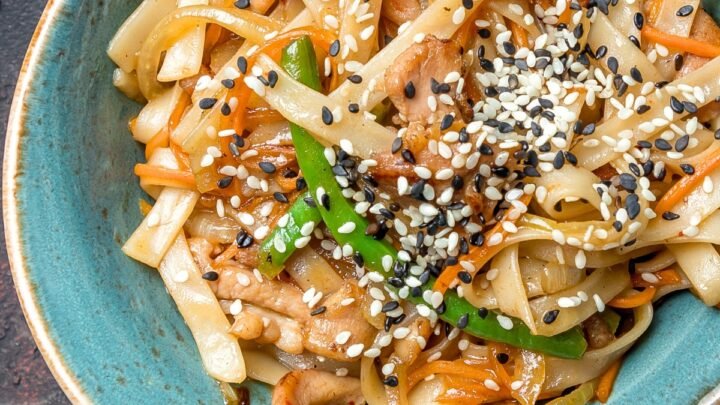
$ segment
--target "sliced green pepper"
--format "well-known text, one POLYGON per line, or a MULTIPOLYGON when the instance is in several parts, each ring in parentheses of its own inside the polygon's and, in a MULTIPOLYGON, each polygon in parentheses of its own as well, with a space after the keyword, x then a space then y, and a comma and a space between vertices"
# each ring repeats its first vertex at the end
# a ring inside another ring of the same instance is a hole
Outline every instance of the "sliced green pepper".
POLYGON ((702 6, 705 11, 714 19, 717 24, 720 24, 720 3, 716 0, 702 0, 702 6))
MULTIPOLYGON (((324 147, 304 129, 292 123, 290 125, 292 138, 295 145, 298 162, 310 189, 313 193, 321 216, 339 244, 348 244, 363 257, 365 266, 388 277, 393 277, 393 266, 398 259, 398 251, 385 241, 375 239, 364 234, 368 223, 367 219, 356 213, 352 204, 344 197, 332 171, 324 156, 324 147), (322 204, 323 194, 327 194, 326 205, 322 204)), ((534 336, 522 321, 511 318, 514 326, 509 331, 501 327, 497 320, 498 313, 490 312, 481 316, 473 305, 461 298, 453 291, 447 291, 444 296, 445 310, 439 317, 445 321, 455 326, 466 316, 468 321, 463 331, 478 337, 565 358, 580 358, 588 345, 578 327, 552 337, 534 336)), ((315 90, 320 91, 320 83, 316 59, 311 41, 306 36, 293 42, 284 49, 282 57, 282 65, 290 75, 300 82, 315 90)), ((426 304, 422 298, 410 295, 407 299, 416 304, 426 304)), ((422 287, 427 291, 433 283, 432 279, 422 287)))
POLYGON ((271 279, 281 272, 286 261, 298 248, 295 244, 307 235, 302 234, 302 226, 309 223, 319 224, 322 220, 319 211, 313 206, 307 203, 307 199, 311 197, 309 192, 305 192, 299 196, 288 211, 289 218, 287 223, 284 227, 277 226, 261 246, 258 253, 259 261, 259 271, 271 279), (286 248, 280 253, 277 248, 278 243, 286 248), (280 239, 280 243, 275 241, 280 239))

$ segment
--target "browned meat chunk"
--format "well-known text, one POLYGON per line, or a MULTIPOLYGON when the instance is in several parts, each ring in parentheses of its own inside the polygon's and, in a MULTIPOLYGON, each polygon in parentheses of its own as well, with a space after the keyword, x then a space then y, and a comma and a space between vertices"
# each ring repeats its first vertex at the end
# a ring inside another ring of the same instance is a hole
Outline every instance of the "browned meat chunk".
POLYGON ((597 314, 595 314, 582 323, 588 343, 590 348, 595 349, 604 347, 611 343, 616 338, 611 332, 606 322, 597 314))
POLYGON ((399 111, 401 119, 408 122, 419 122, 423 124, 437 122, 446 114, 455 113, 455 117, 460 117, 457 107, 437 101, 435 111, 428 105, 428 96, 438 96, 438 93, 445 93, 453 98, 456 91, 456 83, 445 84, 444 80, 449 73, 456 72, 462 75, 461 47, 452 40, 440 40, 429 34, 422 42, 414 44, 397 57, 395 61, 385 73, 385 90, 392 102, 399 111))
POLYGON ((382 5, 382 15, 389 20, 398 25, 400 25, 408 21, 416 19, 422 13, 422 6, 419 0, 385 0, 382 5))
POLYGON ((285 375, 276 385, 273 391, 272 405, 300 405, 323 404, 360 404, 364 403, 359 380, 351 377, 340 377, 326 372, 315 370, 295 370, 285 375))

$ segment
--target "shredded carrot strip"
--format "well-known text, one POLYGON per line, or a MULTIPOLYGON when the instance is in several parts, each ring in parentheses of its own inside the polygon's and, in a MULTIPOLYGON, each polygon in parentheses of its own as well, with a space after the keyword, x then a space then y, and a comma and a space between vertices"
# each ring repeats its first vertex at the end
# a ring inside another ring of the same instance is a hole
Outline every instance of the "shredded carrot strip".
POLYGON ((172 111, 167 124, 147 143, 145 151, 146 160, 150 158, 155 150, 160 147, 167 147, 169 142, 170 135, 177 125, 182 117, 187 107, 191 102, 190 97, 187 93, 183 92, 182 91, 180 99, 172 111))
POLYGON ((183 188, 195 189, 195 180, 192 173, 178 170, 173 170, 141 163, 135 165, 134 172, 138 177, 150 178, 169 181, 173 183, 171 184, 184 186, 183 188))
POLYGON ((418 383, 427 377, 434 374, 445 374, 456 375, 470 378, 481 381, 488 379, 495 379, 494 373, 489 370, 485 370, 474 367, 463 362, 463 360, 450 361, 438 360, 423 365, 412 372, 408 377, 408 388, 411 389, 418 383))
POLYGON ((671 268, 652 273, 658 280, 659 282, 651 283, 642 278, 641 274, 636 273, 632 277, 632 283, 633 287, 643 287, 658 286, 671 285, 680 283, 682 279, 678 272, 671 268))
POLYGON ((148 215, 152 208, 152 207, 153 206, 143 199, 139 199, 138 201, 140 213, 144 216, 148 215))
POLYGON ((669 34, 659 30, 651 26, 646 24, 642 30, 642 35, 644 36, 650 41, 658 43, 670 48, 680 50, 699 56, 707 58, 712 58, 720 56, 720 47, 708 43, 693 39, 669 34))
POLYGON ((523 47, 530 48, 530 46, 527 33, 525 29, 511 20, 508 20, 509 27, 511 31, 515 44, 519 47, 523 47))
POLYGON ((239 248, 236 243, 232 243, 227 247, 225 251, 224 251, 213 260, 212 267, 216 268, 231 259, 239 252, 239 248))
POLYGON ((632 295, 620 297, 616 297, 609 301, 607 305, 617 308, 626 309, 635 308, 650 302, 654 297, 657 289, 653 286, 649 286, 642 291, 632 295))
POLYGON ((683 177, 672 186, 659 200, 655 207, 655 212, 661 214, 670 210, 701 184, 705 177, 715 170, 720 166, 720 144, 713 144, 714 151, 709 154, 709 158, 703 161, 695 166, 695 172, 691 175, 683 177))
POLYGON ((595 393, 598 400, 603 403, 607 402, 610 395, 621 365, 621 359, 617 359, 599 379, 597 388, 595 393))
MULTIPOLYGON (((473 246, 462 260, 469 261, 477 271, 483 266, 505 246, 501 243, 491 246, 486 243, 494 234, 499 234, 505 237, 506 233, 502 226, 502 222, 509 221, 507 212, 502 220, 497 222, 493 228, 485 234, 485 243, 481 246, 473 246)), ((456 264, 445 269, 436 280, 433 289, 442 293, 446 291, 456 279, 458 274, 463 268, 460 264, 456 264)), ((523 204, 528 205, 531 199, 531 195, 524 195, 519 199, 523 204)))
POLYGON ((279 122, 284 120, 284 118, 280 113, 275 110, 270 109, 266 108, 257 108, 259 109, 248 110, 246 114, 246 127, 251 131, 255 129, 262 124, 265 124, 279 122))

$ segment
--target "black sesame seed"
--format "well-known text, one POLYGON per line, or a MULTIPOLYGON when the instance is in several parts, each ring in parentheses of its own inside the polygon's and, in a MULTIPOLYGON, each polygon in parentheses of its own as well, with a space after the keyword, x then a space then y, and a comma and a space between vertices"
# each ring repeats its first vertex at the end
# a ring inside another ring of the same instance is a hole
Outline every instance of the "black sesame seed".
POLYGON ((308 197, 304 197, 303 200, 308 206, 313 208, 317 207, 317 205, 315 201, 312 196, 306 196, 308 197))
POLYGON ((391 148, 391 153, 396 154, 402 147, 403 142, 401 137, 397 137, 393 140, 391 148))
POLYGON ((671 211, 667 211, 662 214, 662 218, 669 221, 678 219, 681 216, 671 211))
POLYGON ((664 151, 668 151, 672 149, 672 147, 669 143, 669 142, 661 138, 657 138, 655 142, 655 147, 660 150, 664 151))
POLYGON ((652 143, 646 140, 642 140, 637 142, 637 146, 642 149, 648 149, 652 147, 652 143))
POLYGON ((288 198, 284 193, 278 192, 274 192, 273 195, 276 201, 283 203, 287 203, 289 202, 288 198))
POLYGON ((641 115, 649 111, 652 108, 648 105, 644 104, 644 105, 639 106, 636 111, 637 113, 641 115))
POLYGON ((684 63, 684 58, 681 53, 674 56, 674 69, 677 71, 681 70, 682 67, 684 63))
POLYGON ((682 152, 688 147, 689 141, 689 135, 686 134, 682 136, 676 141, 675 146, 676 151, 681 152, 682 152))
POLYGON ((496 356, 496 360, 501 364, 506 364, 509 360, 509 355, 505 353, 498 353, 496 356))
POLYGON ((594 133, 596 127, 594 123, 590 123, 582 129, 582 135, 590 135, 594 133))
POLYGON ((248 0, 239 0, 235 2, 234 3, 235 7, 239 8, 240 9, 245 9, 249 7, 250 5, 250 1, 248 0))
POLYGON ((621 186, 625 189, 630 191, 634 191, 637 187, 637 182, 635 177, 630 174, 626 173, 623 173, 619 175, 619 182, 621 186))
POLYGON ((409 162, 407 163, 415 164, 416 162, 415 158, 412 152, 408 149, 403 149, 401 153, 401 155, 405 161, 409 162))
POLYGON ((225 79, 221 81, 221 83, 224 87, 228 89, 232 89, 235 85, 235 81, 231 79, 225 79))
POLYGON ((629 218, 633 221, 639 214, 641 208, 639 204, 639 197, 635 194, 629 194, 626 199, 626 208, 629 218))
POLYGON ((532 166, 525 166, 523 170, 523 172, 526 176, 531 177, 540 177, 540 174, 536 168, 532 166))
POLYGON ((327 308, 325 307, 327 306, 321 306, 315 309, 310 312, 311 316, 316 316, 321 314, 325 312, 327 308))
POLYGON ((682 171, 686 174, 691 175, 695 173, 695 170, 693 166, 689 164, 680 164, 680 167, 682 171))
POLYGON ((635 13, 633 17, 633 21, 635 26, 638 30, 642 30, 644 23, 644 17, 642 13, 638 12, 636 13, 635 13))
POLYGON ((328 194, 323 194, 321 198, 321 204, 328 212, 330 209, 330 198, 328 194))
POLYGON ((268 174, 271 174, 276 172, 276 167, 273 163, 269 162, 259 162, 258 165, 262 171, 268 174))
POLYGON ((464 314, 458 319, 457 326, 461 330, 467 327, 469 319, 469 314, 465 313, 467 314, 464 314))
POLYGON ((349 75, 348 80, 353 83, 358 84, 362 82, 362 78, 360 75, 354 74, 350 76, 349 75))
POLYGON ((453 189, 457 190, 461 189, 464 185, 464 181, 462 177, 458 175, 454 175, 451 182, 453 189))
POLYGON ((477 31, 478 34, 481 38, 486 39, 490 37, 491 35, 491 34, 490 30, 486 28, 483 28, 477 31))
POLYGON ((474 246, 481 246, 484 242, 485 238, 482 232, 477 232, 470 235, 470 244, 474 246))
POLYGON ((629 163, 628 168, 629 166, 630 171, 636 176, 639 177, 643 174, 642 173, 639 166, 637 164, 633 163, 629 163))
POLYGON ((446 114, 442 119, 440 125, 440 130, 442 131, 446 130, 451 127, 454 120, 454 116, 450 114, 446 114))
POLYGON ((490 60, 483 58, 482 57, 479 61, 480 67, 484 70, 488 72, 492 73, 496 72, 493 64, 490 60))
POLYGON ((410 99, 414 98, 415 94, 416 94, 416 90, 412 81, 410 81, 405 85, 404 89, 404 93, 405 97, 410 99))
POLYGON ((634 35, 629 35, 628 39, 638 48, 641 48, 641 45, 638 38, 634 35))
POLYGON ((464 8, 468 9, 468 10, 472 9, 473 5, 473 0, 463 0, 462 3, 464 8))
POLYGON ((333 115, 329 108, 327 106, 323 106, 321 114, 322 120, 325 125, 331 125, 333 122, 333 115))
POLYGON ((219 278, 219 274, 217 272, 213 271, 208 271, 202 275, 202 278, 209 281, 215 281, 219 278))
POLYGON ((583 36, 584 32, 584 28, 583 24, 578 24, 573 30, 573 34, 576 39, 580 39, 583 36))
POLYGON ((676 98, 677 97, 671 96, 670 102, 670 106, 671 108, 674 112, 679 114, 684 112, 684 107, 681 101, 676 98))
POLYGON ((679 8, 676 13, 676 16, 683 17, 689 16, 689 15, 693 13, 694 9, 695 8, 691 5, 686 5, 679 8))
POLYGON ((384 379, 383 383, 388 386, 393 387, 397 387, 399 383, 398 378, 395 376, 388 376, 388 377, 384 379))
POLYGON ((215 98, 204 98, 199 101, 199 107, 204 110, 210 109, 211 108, 216 104, 218 100, 215 98))
POLYGON ((340 50, 340 41, 338 40, 334 40, 336 41, 333 41, 329 49, 329 52, 330 56, 334 57, 337 56, 340 50))
POLYGON ((239 248, 246 248, 252 245, 253 241, 254 241, 253 237, 243 230, 242 230, 237 233, 235 240, 239 248))
POLYGON ((720 140, 720 129, 719 129, 717 130, 716 130, 714 134, 714 138, 717 140, 720 140))
POLYGON ((620 232, 621 231, 623 226, 621 222, 619 221, 614 221, 612 225, 614 229, 618 232, 620 232))
POLYGON ((515 46, 511 43, 507 41, 506 41, 502 43, 503 49, 508 55, 514 55, 516 51, 516 50, 515 46))
POLYGON ((608 67, 613 74, 617 74, 618 66, 618 61, 615 57, 611 56, 610 56, 607 61, 607 63, 608 67))
POLYGON ((554 168, 559 170, 563 167, 565 163, 565 159, 562 151, 558 151, 553 160, 553 166, 554 168))
POLYGON ((305 179, 301 177, 300 177, 296 179, 296 183, 295 187, 297 191, 301 191, 305 189, 307 187, 307 183, 305 179))
POLYGON ((487 308, 482 307, 480 308, 479 308, 477 312, 479 317, 483 319, 484 319, 488 316, 489 312, 487 308))
POLYGON ((240 56, 237 60, 237 66, 239 70, 242 74, 246 74, 247 72, 248 63, 246 58, 242 56, 240 56))
POLYGON ((685 109, 688 113, 696 113, 698 110, 697 105, 691 102, 687 101, 683 101, 682 103, 685 109))
POLYGON ((270 88, 274 88, 277 83, 278 79, 278 75, 276 71, 272 70, 268 72, 268 84, 270 88))
POLYGON ((596 50, 595 55, 595 59, 601 59, 606 55, 607 51, 608 48, 604 45, 602 45, 596 50))
POLYGON ((543 322, 546 324, 551 324, 556 320, 559 313, 559 310, 553 310, 546 312, 543 316, 543 322))
POLYGON ((643 78, 641 73, 637 67, 632 67, 630 70, 631 77, 636 81, 640 83, 644 82, 643 81, 643 78))
POLYGON ((217 184, 220 189, 224 189, 230 186, 234 178, 234 176, 226 176, 217 181, 217 184))
POLYGON ((348 104, 348 111, 352 113, 358 113, 359 111, 359 105, 356 103, 352 103, 348 104))
POLYGON ((221 111, 222 115, 227 116, 229 116, 231 113, 232 112, 230 107, 227 103, 223 103, 223 104, 221 107, 221 111))
POLYGON ((381 312, 384 313, 390 312, 398 308, 400 304, 396 301, 389 301, 382 306, 381 312))
POLYGON ((458 277, 463 283, 468 284, 472 282, 472 276, 466 271, 461 271, 458 273, 458 277))

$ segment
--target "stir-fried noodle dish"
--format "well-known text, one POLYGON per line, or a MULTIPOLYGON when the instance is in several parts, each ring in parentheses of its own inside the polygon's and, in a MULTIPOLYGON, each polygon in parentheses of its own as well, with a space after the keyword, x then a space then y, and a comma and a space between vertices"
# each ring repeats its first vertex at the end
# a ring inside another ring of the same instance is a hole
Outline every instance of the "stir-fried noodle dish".
POLYGON ((238 400, 238 384, 248 378, 271 384, 274 404, 354 403, 383 404, 535 403, 582 404, 593 399, 607 401, 624 355, 650 327, 654 302, 677 290, 689 290, 708 306, 720 304, 720 29, 712 16, 720 16, 718 3, 682 0, 144 0, 119 29, 107 52, 118 67, 112 80, 120 91, 145 105, 129 125, 134 140, 145 145, 145 158, 133 168, 148 199, 138 202, 144 219, 121 249, 130 257, 157 269, 195 339, 203 365, 231 402, 238 400))

